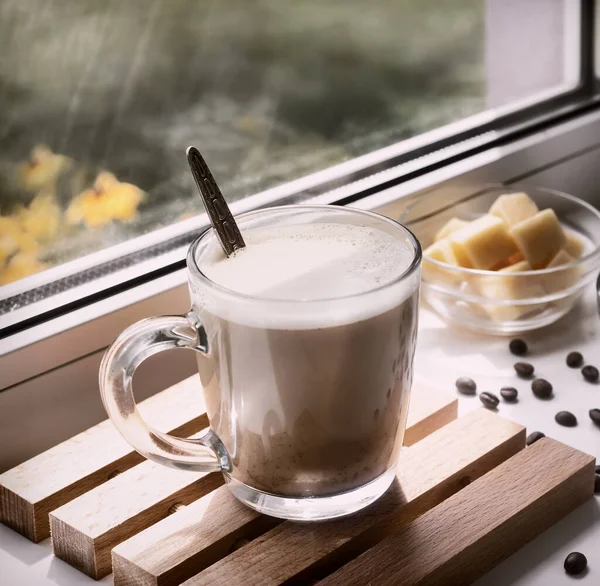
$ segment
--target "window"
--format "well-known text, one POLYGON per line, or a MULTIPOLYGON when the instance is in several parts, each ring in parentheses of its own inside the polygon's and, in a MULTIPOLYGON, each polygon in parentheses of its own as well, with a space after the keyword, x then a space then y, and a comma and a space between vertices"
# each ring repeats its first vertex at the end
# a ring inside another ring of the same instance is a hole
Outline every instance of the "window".
POLYGON ((342 184, 370 171, 372 161, 385 165, 400 153, 409 158, 418 150, 458 141, 484 124, 500 124, 504 117, 537 103, 551 107, 556 96, 580 100, 582 7, 577 0, 390 0, 321 2, 317 0, 154 0, 150 2, 108 2, 104 0, 21 0, 0 6, 0 284, 0 316, 104 275, 141 264, 155 256, 185 247, 205 222, 203 211, 183 154, 190 143, 201 149, 228 200, 232 202, 310 176, 259 200, 246 199, 248 206, 277 202, 282 194, 295 194, 295 201, 329 190, 331 176, 342 184))

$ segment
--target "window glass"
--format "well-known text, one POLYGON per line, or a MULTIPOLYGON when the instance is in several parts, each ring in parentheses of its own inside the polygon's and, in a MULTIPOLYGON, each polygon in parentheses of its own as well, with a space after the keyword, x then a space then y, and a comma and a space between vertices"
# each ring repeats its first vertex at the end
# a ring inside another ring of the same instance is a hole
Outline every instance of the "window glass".
POLYGON ((579 17, 575 11, 567 18, 562 0, 533 1, 485 0, 334 0, 206 0, 109 1, 105 0, 19 0, 0 4, 0 285, 180 221, 203 211, 185 161, 184 149, 192 143, 202 151, 229 202, 468 117, 550 89, 576 84, 564 44, 578 41, 565 35, 567 20, 579 17))

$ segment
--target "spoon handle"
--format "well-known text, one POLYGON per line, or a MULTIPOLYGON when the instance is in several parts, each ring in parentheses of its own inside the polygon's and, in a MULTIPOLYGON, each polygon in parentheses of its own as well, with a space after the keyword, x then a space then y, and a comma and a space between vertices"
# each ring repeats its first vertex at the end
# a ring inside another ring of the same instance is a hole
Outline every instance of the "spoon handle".
POLYGON ((205 161, 197 148, 190 146, 187 150, 187 159, 205 207, 221 244, 226 255, 230 256, 237 250, 245 247, 245 243, 235 220, 216 182, 205 161))

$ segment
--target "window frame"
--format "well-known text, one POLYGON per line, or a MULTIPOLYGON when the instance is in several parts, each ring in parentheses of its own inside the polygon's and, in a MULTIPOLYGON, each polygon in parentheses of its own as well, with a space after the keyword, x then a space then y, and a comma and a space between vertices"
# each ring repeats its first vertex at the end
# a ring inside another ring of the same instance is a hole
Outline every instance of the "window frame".
MULTIPOLYGON (((579 80, 575 87, 565 92, 559 90, 540 100, 538 96, 472 116, 234 202, 231 207, 234 214, 270 206, 297 203, 355 204, 376 194, 489 150, 594 110, 600 106, 600 99, 595 95, 600 88, 595 71, 595 0, 578 0, 580 5, 579 40, 579 80)), ((181 270, 185 265, 185 254, 190 242, 210 225, 205 213, 53 268, 3 287, 0 293, 0 304, 17 304, 28 296, 43 295, 40 299, 0 315, 0 340, 132 288, 181 270), (63 283, 66 289, 44 298, 43 291, 59 288, 63 283)))

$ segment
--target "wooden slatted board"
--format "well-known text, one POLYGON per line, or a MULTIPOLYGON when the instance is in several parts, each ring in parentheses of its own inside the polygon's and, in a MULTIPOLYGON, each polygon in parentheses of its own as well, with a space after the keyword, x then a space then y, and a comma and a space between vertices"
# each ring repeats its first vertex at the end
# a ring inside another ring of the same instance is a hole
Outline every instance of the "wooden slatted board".
MULTIPOLYGON (((525 428, 482 409, 457 420, 457 401, 453 396, 422 387, 413 390, 404 447, 394 483, 380 500, 353 516, 324 523, 296 523, 259 515, 234 499, 218 473, 201 474, 168 469, 144 460, 122 440, 109 422, 104 422, 0 476, 0 520, 35 542, 45 538, 51 529, 53 550, 56 555, 97 580, 113 571, 115 585, 242 585, 311 584, 321 580, 325 584, 452 584, 472 581, 593 495, 594 458, 547 438, 525 449, 525 428)), ((188 438, 207 425, 198 377, 193 377, 144 402, 140 408, 156 427, 188 438)))
MULTIPOLYGON (((49 512, 66 503, 104 482, 112 476, 130 468, 144 460, 120 435, 111 422, 107 420, 46 451, 22 464, 0 475, 0 521, 32 540, 37 542, 49 537, 49 512)), ((184 381, 140 403, 139 407, 142 417, 157 429, 185 437, 205 428, 208 424, 198 377, 190 377, 184 381)))

